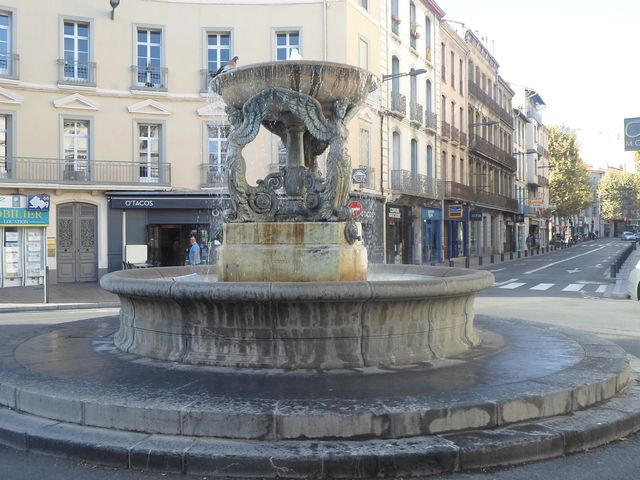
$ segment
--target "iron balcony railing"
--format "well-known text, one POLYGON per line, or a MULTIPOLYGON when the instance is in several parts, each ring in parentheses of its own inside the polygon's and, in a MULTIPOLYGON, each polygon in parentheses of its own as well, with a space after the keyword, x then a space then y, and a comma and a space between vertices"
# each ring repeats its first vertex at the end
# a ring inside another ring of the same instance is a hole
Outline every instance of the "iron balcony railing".
POLYGON ((441 123, 441 136, 446 139, 449 139, 451 135, 451 126, 447 122, 443 120, 441 123))
POLYGON ((16 54, 6 53, 2 53, 0 56, 0 77, 14 79, 19 79, 19 61, 20 57, 16 54))
POLYGON ((485 139, 477 135, 470 135, 469 147, 489 158, 502 165, 511 171, 515 171, 517 167, 517 160, 513 155, 505 151, 494 145, 485 139))
POLYGON ((518 209, 518 201, 514 198, 504 196, 499 194, 483 191, 477 191, 475 194, 474 202, 478 204, 491 207, 508 211, 516 212, 518 209))
POLYGON ((57 59, 58 69, 58 80, 59 84, 87 86, 96 86, 96 64, 93 62, 76 62, 63 59, 57 59))
POLYGON ((407 106, 406 96, 396 91, 391 91, 391 111, 402 116, 406 116, 406 112, 407 106))
POLYGON ((411 102, 410 105, 410 121, 415 122, 421 125, 423 124, 423 106, 419 104, 411 102))
POLYGON ((482 90, 482 88, 476 83, 470 79, 468 82, 468 92, 474 96, 488 107, 506 123, 510 125, 513 123, 513 119, 512 114, 500 106, 492 97, 482 90))
POLYGON ((441 199, 443 194, 443 186, 441 181, 429 176, 405 170, 391 170, 391 188, 395 193, 408 194, 415 196, 433 199, 441 199))
POLYGON ((171 165, 167 163, 114 161, 101 161, 82 159, 62 159, 23 157, 8 157, 0 160, 0 183, 27 183, 72 184, 107 185, 117 184, 132 185, 151 183, 166 186, 171 185, 171 165))
POLYGON ((451 200, 473 201, 475 198, 473 188, 468 185, 463 184, 458 182, 447 181, 445 191, 445 198, 451 200))
POLYGON ((168 69, 164 67, 149 66, 145 67, 135 65, 131 66, 132 76, 132 90, 144 90, 167 91, 168 87, 168 83, 167 79, 168 75, 168 69))
POLYGON ((451 126, 451 140, 454 142, 459 142, 460 140, 460 133, 459 129, 453 126, 451 126))
POLYGON ((437 119, 437 115, 436 113, 431 111, 427 111, 425 114, 425 127, 432 130, 436 131, 437 129, 438 124, 437 119))
POLYGON ((218 164, 211 164, 205 163, 201 165, 201 185, 202 187, 227 189, 227 175, 225 166, 218 164))

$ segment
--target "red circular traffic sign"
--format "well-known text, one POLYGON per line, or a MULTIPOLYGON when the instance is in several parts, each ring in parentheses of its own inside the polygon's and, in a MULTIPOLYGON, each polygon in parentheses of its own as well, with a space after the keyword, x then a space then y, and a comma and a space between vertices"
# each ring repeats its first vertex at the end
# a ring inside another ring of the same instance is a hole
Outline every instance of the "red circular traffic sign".
POLYGON ((348 208, 352 211, 354 217, 358 217, 362 215, 363 209, 361 202, 357 201, 352 201, 348 204, 348 208))

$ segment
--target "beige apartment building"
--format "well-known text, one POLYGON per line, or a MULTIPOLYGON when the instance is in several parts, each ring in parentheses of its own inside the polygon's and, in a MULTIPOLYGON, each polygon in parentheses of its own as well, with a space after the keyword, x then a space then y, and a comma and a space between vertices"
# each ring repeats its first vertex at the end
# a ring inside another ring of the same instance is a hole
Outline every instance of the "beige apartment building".
MULTIPOLYGON (((375 71, 381 66, 379 12, 385 7, 376 1, 260 1, 224 3, 205 0, 126 0, 112 10, 108 0, 87 2, 72 1, 6 0, 0 4, 0 233, 0 287, 42 283, 46 266, 51 282, 96 281, 103 272, 121 268, 129 245, 132 253, 146 244, 147 261, 157 265, 182 264, 189 236, 195 234, 206 250, 211 249, 220 226, 222 213, 229 205, 223 164, 228 126, 222 105, 211 99, 207 89, 209 75, 237 54, 239 66, 268 61, 285 61, 293 54, 307 60, 324 60, 357 65, 375 71)), ((373 260, 383 261, 384 201, 381 195, 383 167, 375 161, 381 157, 379 98, 375 93, 350 125, 350 150, 354 164, 370 168, 367 183, 354 186, 354 200, 362 203, 366 242, 373 260)), ((283 147, 273 136, 264 132, 246 150, 249 181, 261 178, 280 165, 283 147)))
POLYGON ((441 206, 443 191, 439 178, 441 173, 438 157, 438 121, 439 113, 436 47, 440 41, 440 24, 444 13, 436 3, 430 0, 403 2, 392 0, 382 12, 382 40, 381 57, 386 59, 381 93, 383 100, 382 141, 382 164, 387 170, 384 176, 387 196, 385 230, 386 228, 386 263, 430 263, 441 259, 442 231, 441 206))

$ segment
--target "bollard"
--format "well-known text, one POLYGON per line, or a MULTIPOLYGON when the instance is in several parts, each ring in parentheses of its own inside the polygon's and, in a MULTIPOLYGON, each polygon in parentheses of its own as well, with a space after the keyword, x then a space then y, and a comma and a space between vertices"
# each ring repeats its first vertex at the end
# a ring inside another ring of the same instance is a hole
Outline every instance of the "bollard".
POLYGON ((513 260, 513 252, 509 252, 509 256, 510 260, 513 260))
POLYGON ((449 267, 454 267, 454 262, 453 260, 449 260, 449 267))
POLYGON ((478 265, 481 266, 483 265, 483 258, 484 257, 480 256, 478 258, 478 265))
POLYGON ((540 247, 537 247, 536 250, 536 254, 539 255, 540 253, 540 247))
POLYGON ((528 250, 525 250, 524 253, 524 257, 528 257, 528 250))
POLYGON ((505 261, 505 257, 504 253, 501 253, 501 262, 504 262, 505 261))
POLYGON ((521 251, 518 251, 517 254, 517 258, 520 259, 521 257, 521 251))
POLYGON ((468 257, 465 257, 465 268, 470 268, 470 257, 466 256, 468 257))
POLYGON ((490 263, 493 264, 495 263, 495 256, 496 255, 492 254, 490 256, 490 263))

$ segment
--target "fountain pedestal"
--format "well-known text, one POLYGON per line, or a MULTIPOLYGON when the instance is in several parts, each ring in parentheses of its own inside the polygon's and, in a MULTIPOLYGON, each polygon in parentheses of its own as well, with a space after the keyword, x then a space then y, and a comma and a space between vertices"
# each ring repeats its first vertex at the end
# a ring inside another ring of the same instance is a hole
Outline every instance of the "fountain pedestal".
MULTIPOLYGON (((228 223, 224 225, 224 234, 225 242, 219 251, 218 270, 218 280, 228 282, 283 282, 364 281, 367 277, 367 251, 362 242, 349 243, 345 235, 346 222, 275 222, 273 223, 228 223)), ((361 229, 360 224, 353 224, 355 228, 361 229)))

